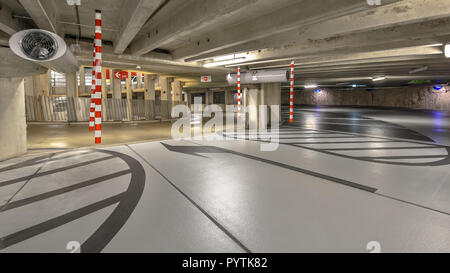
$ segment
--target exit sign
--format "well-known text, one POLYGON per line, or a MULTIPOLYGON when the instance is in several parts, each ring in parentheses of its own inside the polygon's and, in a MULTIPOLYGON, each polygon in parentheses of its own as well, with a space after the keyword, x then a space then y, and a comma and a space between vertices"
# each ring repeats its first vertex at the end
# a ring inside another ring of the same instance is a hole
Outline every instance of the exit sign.
POLYGON ((207 83, 212 81, 212 80, 211 76, 201 76, 201 82, 203 83, 207 83))

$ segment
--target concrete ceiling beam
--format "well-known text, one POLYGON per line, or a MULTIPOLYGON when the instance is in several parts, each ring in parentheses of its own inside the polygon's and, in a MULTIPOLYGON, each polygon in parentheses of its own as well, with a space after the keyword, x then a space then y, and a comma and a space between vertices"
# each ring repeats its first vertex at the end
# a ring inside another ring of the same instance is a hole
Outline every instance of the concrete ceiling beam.
MULTIPOLYGON (((304 64, 304 60, 318 60, 317 63, 326 62, 333 62, 345 60, 355 60, 372 59, 389 57, 425 55, 442 54, 443 52, 441 47, 424 46, 400 47, 402 45, 408 45, 408 43, 399 42, 399 43, 388 44, 384 46, 373 46, 358 48, 336 50, 328 52, 324 52, 310 55, 292 56, 288 58, 282 58, 258 61, 258 60, 239 64, 241 66, 257 65, 262 66, 265 64, 276 63, 282 63, 287 66, 289 66, 290 61, 293 60, 300 64, 304 64)), ((235 65, 230 65, 230 67, 237 67, 238 64, 235 65)), ((313 63, 317 62, 312 61, 313 63)))
POLYGON ((157 10, 164 0, 129 0, 123 2, 123 6, 120 21, 120 30, 115 39, 114 44, 114 53, 118 54, 122 54, 153 13, 157 10))
POLYGON ((0 30, 8 34, 8 35, 12 35, 16 32, 21 30, 23 27, 19 20, 13 17, 13 13, 12 12, 9 8, 5 6, 0 4, 0 30))
POLYGON ((272 13, 261 16, 254 20, 247 21, 220 31, 209 33, 198 39, 197 42, 177 49, 173 53, 175 59, 188 59, 200 54, 204 54, 245 43, 253 40, 266 38, 276 33, 291 31, 296 29, 301 26, 323 22, 330 19, 346 15, 371 8, 365 1, 353 0, 336 1, 332 0, 322 0, 320 1, 296 1, 296 3, 274 11, 272 13))
MULTIPOLYGON (((132 69, 136 70, 138 65, 143 70, 149 70, 158 72, 177 73, 189 72, 190 73, 209 73, 213 72, 226 74, 230 69, 219 67, 212 69, 208 69, 197 63, 185 63, 161 58, 160 53, 154 53, 159 56, 153 56, 153 52, 142 56, 136 56, 129 54, 119 54, 121 55, 114 54, 112 46, 105 45, 102 50, 103 63, 107 66, 123 69, 132 69)), ((84 65, 91 66, 92 64, 92 44, 85 42, 79 42, 79 46, 74 53, 78 60, 84 65)), ((67 44, 71 44, 70 40, 66 39, 67 44)))
POLYGON ((264 61, 273 59, 286 58, 294 56, 305 55, 310 55, 345 49, 349 51, 356 51, 361 48, 384 49, 399 47, 427 45, 447 42, 450 38, 450 18, 426 22, 413 24, 366 32, 332 37, 327 39, 298 41, 274 47, 251 52, 252 59, 264 61))
POLYGON ((57 15, 58 15, 55 4, 52 0, 18 0, 20 3, 31 17, 37 26, 41 29, 47 30, 60 35, 62 30, 58 27, 57 20, 57 15))
MULTIPOLYGON (((194 61, 237 52, 244 52, 275 47, 279 47, 283 49, 298 50, 309 47, 310 52, 312 46, 320 48, 327 48, 357 45, 359 43, 368 43, 378 41, 387 41, 389 37, 395 40, 408 39, 412 39, 415 37, 432 37, 434 31, 434 27, 438 28, 437 35, 448 34, 448 21, 443 21, 443 25, 435 24, 430 27, 431 24, 426 24, 427 21, 438 22, 439 19, 448 19, 450 16, 450 6, 446 0, 425 1, 421 0, 405 0, 393 3, 368 10, 329 20, 319 24, 314 24, 297 28, 293 31, 280 33, 281 32, 274 33, 269 39, 260 39, 222 50, 218 50, 208 53, 204 52, 194 58, 188 58, 187 61, 194 61), (415 24, 414 27, 403 26, 409 24, 415 24), (293 43, 285 43, 290 40, 293 43), (324 40, 321 43, 317 40, 324 40), (412 30, 412 34, 407 32, 412 30), (413 28, 418 26, 417 30, 413 28), (297 47, 293 49, 289 48, 297 47)), ((178 58, 181 55, 175 51, 174 58, 178 58)), ((189 49, 184 48, 180 50, 185 51, 189 49)))
POLYGON ((175 40, 182 36, 186 36, 195 32, 203 28, 237 12, 242 11, 251 5, 258 1, 272 1, 270 0, 191 0, 184 10, 167 18, 151 29, 148 33, 132 43, 130 47, 133 55, 141 55, 160 47, 163 45, 175 40))

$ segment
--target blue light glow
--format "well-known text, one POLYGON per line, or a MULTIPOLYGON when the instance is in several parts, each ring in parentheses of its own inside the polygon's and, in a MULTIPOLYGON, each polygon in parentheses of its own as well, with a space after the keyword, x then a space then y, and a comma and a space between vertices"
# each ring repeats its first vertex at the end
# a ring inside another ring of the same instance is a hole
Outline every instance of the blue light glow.
POLYGON ((315 90, 316 93, 321 93, 322 90, 320 89, 315 90))
POLYGON ((441 85, 435 85, 433 88, 438 91, 442 89, 444 87, 441 85))

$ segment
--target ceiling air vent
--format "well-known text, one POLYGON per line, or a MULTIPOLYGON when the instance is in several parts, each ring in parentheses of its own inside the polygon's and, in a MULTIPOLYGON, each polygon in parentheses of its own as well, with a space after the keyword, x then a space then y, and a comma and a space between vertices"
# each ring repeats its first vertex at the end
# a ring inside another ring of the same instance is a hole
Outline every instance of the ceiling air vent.
POLYGON ((22 39, 20 43, 21 48, 24 54, 28 57, 34 60, 41 61, 49 60, 54 56, 58 49, 58 45, 56 40, 51 36, 44 32, 38 31, 33 31, 27 33, 22 39))
POLYGON ((20 31, 10 37, 9 41, 10 49, 18 56, 22 58, 36 63, 61 73, 73 73, 79 71, 79 64, 76 58, 63 39, 56 34, 42 29, 30 29, 26 30, 20 31))

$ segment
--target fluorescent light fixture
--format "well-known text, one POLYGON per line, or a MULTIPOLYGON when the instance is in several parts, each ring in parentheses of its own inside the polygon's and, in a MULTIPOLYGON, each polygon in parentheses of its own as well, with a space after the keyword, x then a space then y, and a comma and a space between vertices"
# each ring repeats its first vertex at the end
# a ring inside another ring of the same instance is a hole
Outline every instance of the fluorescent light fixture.
POLYGON ((384 76, 378 76, 380 77, 375 77, 371 80, 376 81, 382 81, 386 79, 386 77, 384 76))
POLYGON ((206 67, 213 67, 225 65, 239 63, 246 59, 245 57, 241 57, 241 58, 234 59, 222 61, 213 62, 207 63, 202 66, 206 67))
POLYGON ((252 57, 248 54, 244 53, 238 53, 240 54, 235 54, 222 56, 214 58, 212 62, 206 63, 202 66, 207 67, 213 67, 225 65, 234 64, 242 62, 244 60, 250 60, 251 58, 252 57))
POLYGON ((447 58, 450 58, 450 43, 449 43, 447 44, 446 44, 444 49, 444 53, 447 58))
POLYGON ((214 62, 218 62, 223 61, 232 60, 241 58, 245 58, 247 54, 243 53, 238 53, 240 54, 234 54, 222 56, 217 57, 213 58, 214 62))
POLYGON ((67 4, 70 6, 74 6, 75 5, 80 6, 81 4, 81 0, 67 0, 67 4))
POLYGON ((409 74, 413 74, 421 72, 428 70, 428 66, 424 66, 414 69, 411 70, 410 69, 409 74))
POLYGON ((352 87, 355 88, 358 86, 355 84, 353 84, 352 87))
POLYGON ((305 85, 304 88, 309 88, 307 89, 311 88, 315 88, 319 87, 315 84, 311 84, 309 85, 305 85))
POLYGON ((432 47, 441 46, 444 44, 440 43, 437 43, 433 44, 425 45, 425 47, 432 47))

